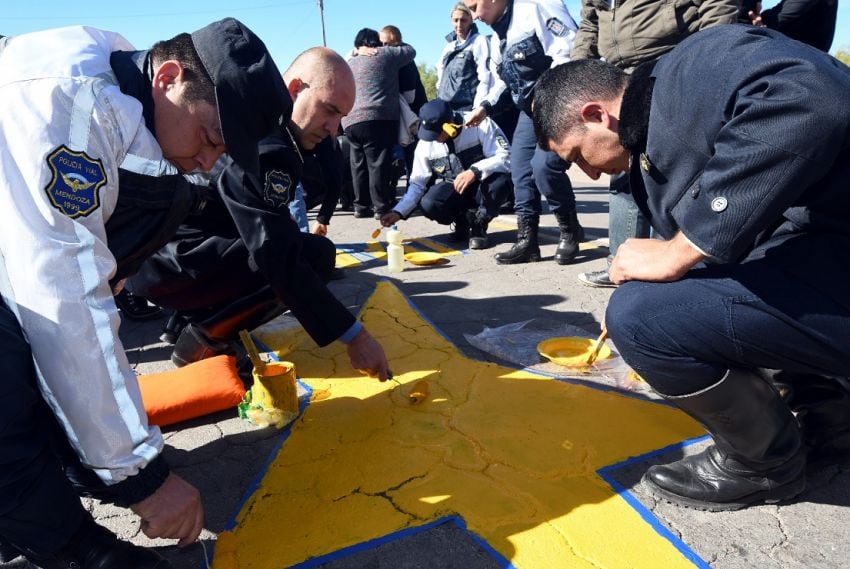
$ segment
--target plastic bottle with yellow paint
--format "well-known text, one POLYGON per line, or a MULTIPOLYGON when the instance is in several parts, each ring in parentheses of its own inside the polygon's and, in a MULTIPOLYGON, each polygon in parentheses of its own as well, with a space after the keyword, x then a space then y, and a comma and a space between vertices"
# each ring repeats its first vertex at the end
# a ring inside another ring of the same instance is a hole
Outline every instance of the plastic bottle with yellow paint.
POLYGON ((403 238, 401 232, 394 224, 387 233, 387 240, 388 244, 387 249, 388 268, 389 272, 394 273, 403 271, 404 267, 404 249, 402 243, 403 238))

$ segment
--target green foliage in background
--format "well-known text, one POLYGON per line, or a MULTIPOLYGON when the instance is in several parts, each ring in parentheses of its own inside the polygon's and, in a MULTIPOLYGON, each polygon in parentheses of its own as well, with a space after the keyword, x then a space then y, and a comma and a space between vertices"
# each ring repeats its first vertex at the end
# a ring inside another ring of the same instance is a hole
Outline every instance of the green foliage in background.
POLYGON ((435 67, 429 67, 423 63, 417 64, 417 65, 421 79, 426 91, 427 97, 429 101, 435 99, 437 96, 437 76, 435 67))
POLYGON ((834 56, 845 64, 850 66, 850 45, 845 45, 840 48, 835 52, 834 56))

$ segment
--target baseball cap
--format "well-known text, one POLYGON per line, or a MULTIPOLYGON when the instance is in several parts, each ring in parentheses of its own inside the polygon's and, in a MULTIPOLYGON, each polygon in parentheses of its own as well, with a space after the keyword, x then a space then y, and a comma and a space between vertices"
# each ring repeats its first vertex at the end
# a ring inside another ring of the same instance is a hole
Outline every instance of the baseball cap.
POLYGON ((426 103, 421 107, 419 115, 420 119, 420 124, 418 134, 419 140, 432 141, 436 141, 442 131, 442 127, 444 123, 451 123, 453 119, 453 111, 446 101, 439 99, 435 99, 426 103))
POLYGON ((274 127, 289 122, 292 110, 292 101, 283 81, 282 76, 263 42, 241 22, 233 18, 226 18, 207 25, 191 34, 194 46, 207 72, 213 81, 224 142, 228 153, 238 165, 247 171, 259 175, 258 142, 273 132, 274 127))

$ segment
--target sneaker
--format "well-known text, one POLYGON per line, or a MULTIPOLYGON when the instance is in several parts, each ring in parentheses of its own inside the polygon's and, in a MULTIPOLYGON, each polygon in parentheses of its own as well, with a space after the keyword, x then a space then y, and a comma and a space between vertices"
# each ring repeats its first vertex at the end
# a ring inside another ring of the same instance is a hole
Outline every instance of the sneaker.
POLYGON ((596 287, 601 287, 614 288, 618 287, 618 284, 614 283, 609 279, 608 269, 583 273, 578 274, 578 280, 587 286, 596 287))
POLYGON ((135 295, 124 289, 114 297, 115 303, 125 318, 135 321, 145 321, 154 319, 161 316, 162 310, 160 307, 149 304, 146 299, 135 295))

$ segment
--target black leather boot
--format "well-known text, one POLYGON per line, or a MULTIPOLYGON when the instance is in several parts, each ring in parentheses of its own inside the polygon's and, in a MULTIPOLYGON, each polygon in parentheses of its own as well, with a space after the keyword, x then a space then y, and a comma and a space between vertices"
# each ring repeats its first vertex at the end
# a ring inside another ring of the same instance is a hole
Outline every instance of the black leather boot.
POLYGON ((809 464, 817 464, 845 459, 850 455, 850 391, 845 383, 838 379, 814 374, 793 373, 784 371, 763 370, 765 376, 771 380, 795 415, 802 429, 804 440, 807 448, 809 464))
POLYGON ((135 321, 147 321, 161 317, 162 311, 160 307, 149 304, 145 298, 132 294, 128 290, 124 289, 114 297, 115 303, 125 318, 135 321))
POLYGON ((560 234, 560 239, 554 257, 555 262, 560 265, 568 264, 575 258, 579 250, 579 243, 584 240, 584 231, 579 223, 576 210, 574 209, 566 213, 554 213, 559 226, 560 234))
POLYGON ((475 250, 486 249, 489 245, 487 234, 489 219, 476 210, 471 210, 466 213, 469 220, 470 228, 469 248, 475 250))
POLYGON ((656 496, 677 504, 701 510, 715 511, 734 510, 756 503, 776 503, 793 498, 805 489, 806 456, 801 431, 791 411, 774 388, 754 371, 730 370, 720 382, 697 393, 681 396, 662 396, 701 423, 713 437, 715 444, 700 453, 669 465, 653 466, 644 474, 643 481, 656 496))
POLYGON ((199 360, 223 354, 236 355, 238 361, 244 353, 238 338, 239 331, 244 329, 250 331, 285 312, 286 308, 267 288, 256 293, 236 300, 204 317, 193 318, 193 322, 185 326, 179 335, 173 349, 171 360, 176 366, 181 367, 199 360))
POLYGON ((539 216, 519 216, 517 219, 518 224, 517 235, 517 240, 511 249, 505 252, 495 255, 496 262, 499 264, 515 264, 540 261, 540 252, 538 240, 539 222, 539 216))
POLYGON ((448 238, 450 242, 462 242, 467 241, 470 237, 470 222, 465 211, 457 215, 453 223, 453 229, 448 238))
POLYGON ((88 518, 74 535, 69 545, 57 554, 49 558, 27 558, 43 569, 116 569, 120 568, 147 569, 172 569, 173 565, 153 550, 120 540, 117 536, 88 518))

